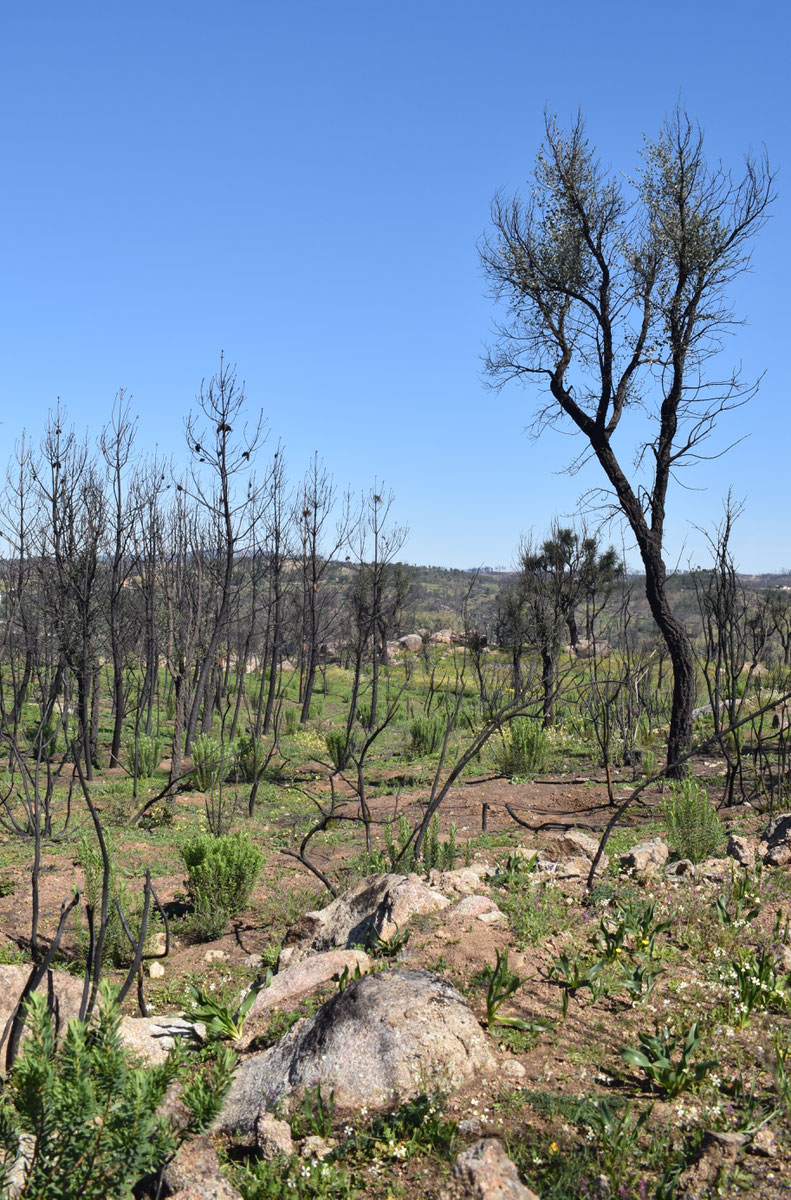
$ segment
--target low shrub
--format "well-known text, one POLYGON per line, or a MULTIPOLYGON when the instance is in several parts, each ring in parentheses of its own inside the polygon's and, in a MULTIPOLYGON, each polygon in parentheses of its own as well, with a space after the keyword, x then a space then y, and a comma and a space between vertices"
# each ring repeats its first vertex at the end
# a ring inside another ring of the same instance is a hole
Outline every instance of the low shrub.
POLYGON ((497 767, 503 775, 510 777, 531 775, 544 769, 549 757, 549 746, 545 732, 538 720, 523 717, 513 720, 503 737, 501 746, 494 746, 494 755, 497 767))
POLYGON ((186 884, 197 932, 206 939, 219 937, 230 919, 246 908, 265 860, 263 853, 252 843, 249 835, 240 832, 217 837, 207 834, 196 835, 182 846, 181 853, 188 875, 186 884))
POLYGON ((435 714, 431 716, 420 714, 411 721, 409 729, 410 737, 410 756, 418 758, 435 754, 440 747, 445 733, 446 722, 443 716, 435 714))
POLYGON ((91 1023, 71 1020, 60 1044, 56 1045, 54 1017, 43 994, 33 993, 28 1002, 28 1038, 5 1082, 0 1102, 0 1194, 10 1194, 12 1172, 23 1144, 29 1169, 17 1178, 14 1193, 19 1200, 50 1197, 54 1200, 104 1200, 108 1197, 127 1197, 138 1180, 157 1171, 184 1141, 207 1128, 221 1108, 231 1080, 235 1058, 226 1050, 218 1050, 212 1062, 201 1071, 186 1072, 184 1058, 175 1053, 162 1064, 134 1067, 120 1042, 120 1016, 112 988, 105 982, 101 984, 98 1011, 91 1023), (183 1079, 179 1097, 189 1116, 180 1128, 159 1111, 168 1088, 180 1075, 183 1079))
POLYGON ((157 737, 139 733, 136 738, 133 734, 126 741, 126 756, 127 768, 130 772, 134 772, 136 761, 138 777, 145 779, 152 777, 162 757, 162 739, 157 737))
POLYGON ((724 841, 725 835, 721 821, 704 788, 691 776, 677 784, 673 784, 664 804, 664 815, 671 847, 680 857, 698 863, 715 854, 724 841))
POLYGON ((198 734, 193 739, 191 745, 191 753, 193 762, 192 775, 196 788, 205 793, 211 793, 216 789, 223 776, 225 765, 225 755, 223 746, 221 742, 207 734, 198 734))

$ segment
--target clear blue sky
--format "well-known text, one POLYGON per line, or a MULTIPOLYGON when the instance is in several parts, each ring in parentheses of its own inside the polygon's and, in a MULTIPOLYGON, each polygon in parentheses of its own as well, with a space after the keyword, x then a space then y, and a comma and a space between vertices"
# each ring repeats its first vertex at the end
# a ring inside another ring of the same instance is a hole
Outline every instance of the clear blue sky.
POLYGON ((669 507, 669 553, 702 561, 702 540, 692 526, 717 521, 728 486, 747 503, 733 543, 738 563, 748 572, 791 567, 788 512, 791 419, 786 384, 789 265, 787 6, 698 0, 652 5, 503 2, 307 3, 202 2, 42 3, 3 5, 0 69, 3 164, 0 456, 5 462, 24 426, 37 437, 59 395, 77 428, 99 432, 119 388, 126 389, 140 418, 138 445, 183 454, 183 420, 203 379, 217 368, 221 347, 245 380, 250 409, 264 408, 273 439, 282 438, 294 479, 317 449, 341 487, 367 488, 376 474, 396 494, 395 515, 412 530, 403 554, 408 561, 458 566, 509 563, 520 534, 576 512, 578 495, 599 476, 558 474, 576 445, 557 433, 532 443, 524 433, 535 401, 517 386, 495 395, 482 387, 480 358, 494 318, 475 252, 495 190, 521 187, 540 143, 545 105, 567 123, 581 106, 601 156, 625 172, 634 168, 643 133, 653 134, 679 99, 705 128, 708 153, 739 169, 745 150, 767 145, 782 194, 755 248, 753 271, 733 291, 735 309, 750 322, 727 346, 725 367, 741 361, 746 377, 767 372, 757 399, 721 423, 720 446, 749 431, 752 436, 723 459, 695 470, 696 492, 673 491, 669 507))

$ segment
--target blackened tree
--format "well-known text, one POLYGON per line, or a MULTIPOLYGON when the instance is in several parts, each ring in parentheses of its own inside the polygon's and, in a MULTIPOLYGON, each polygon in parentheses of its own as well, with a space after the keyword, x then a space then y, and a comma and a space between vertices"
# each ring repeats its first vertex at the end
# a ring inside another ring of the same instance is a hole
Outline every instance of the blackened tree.
POLYGON ((774 193, 768 162, 748 157, 742 178, 736 179, 720 165, 708 166, 700 129, 678 109, 665 122, 656 140, 645 142, 642 168, 630 182, 601 166, 578 118, 568 135, 548 116, 545 143, 537 158, 529 196, 497 197, 492 205, 492 229, 481 246, 482 262, 495 298, 506 305, 507 315, 486 365, 496 387, 514 379, 538 385, 548 395, 536 418, 536 429, 569 423, 584 438, 584 448, 573 466, 592 456, 600 463, 616 506, 630 523, 644 566, 648 602, 672 661, 675 682, 667 754, 672 764, 691 746, 695 667, 689 636, 671 608, 666 587, 665 518, 669 481, 681 466, 704 457, 702 445, 722 413, 743 404, 756 390, 735 372, 721 378, 711 365, 734 318, 725 296, 730 283, 749 266, 749 242, 763 224, 774 193), (641 440, 629 442, 626 425, 649 430, 641 440))

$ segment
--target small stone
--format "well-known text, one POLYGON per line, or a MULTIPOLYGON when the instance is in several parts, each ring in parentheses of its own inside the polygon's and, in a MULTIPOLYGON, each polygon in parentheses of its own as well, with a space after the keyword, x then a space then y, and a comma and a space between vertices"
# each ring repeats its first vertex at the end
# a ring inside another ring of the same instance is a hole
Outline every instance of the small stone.
POLYGON ((458 1129, 461 1134, 466 1135, 479 1136, 482 1131, 482 1127, 480 1119, 476 1116, 464 1119, 458 1122, 458 1129))
POLYGON ((221 949, 214 948, 206 951, 203 957, 205 962, 209 963, 217 961, 222 961, 227 960, 229 956, 227 952, 221 949))
POLYGON ((578 856, 574 857, 561 859, 557 864, 557 869, 556 874, 559 879, 569 879, 586 878, 589 874, 591 866, 591 860, 583 856, 578 856))
POLYGON ((507 918, 501 911, 498 910, 493 912, 487 912, 480 914, 477 918, 480 922, 491 925, 491 924, 502 923, 506 922, 507 918))
POLYGON ((262 964, 262 957, 260 954, 252 953, 245 958, 245 966, 249 969, 255 970, 262 964))
POLYGON ((204 1135, 182 1144, 174 1157, 164 1168, 163 1179, 169 1191, 176 1194, 184 1194, 195 1200, 237 1200, 239 1193, 223 1178, 217 1153, 209 1139, 204 1135))
POLYGON ((669 846, 658 837, 634 846, 627 854, 621 856, 620 863, 622 870, 631 871, 638 876, 655 873, 664 867, 669 855, 669 846))
POLYGON ((474 917, 492 913, 500 914, 500 911, 494 901, 483 895, 469 895, 459 901, 448 910, 448 916, 474 917))
POLYGON ((508 1157, 499 1141, 493 1137, 480 1140, 467 1150, 458 1155, 452 1169, 452 1177, 463 1189, 462 1195, 467 1200, 538 1200, 536 1194, 520 1182, 516 1167, 508 1157))
POLYGON ((747 838, 732 834, 729 839, 727 846, 726 852, 728 856, 734 859, 741 865, 745 867, 754 867, 757 846, 754 839, 747 838))
POLYGON ((302 1141, 300 1149, 303 1158, 313 1158, 319 1160, 326 1158, 332 1151, 336 1143, 330 1139, 326 1139, 317 1135, 310 1135, 302 1141))
POLYGON ((526 1068, 518 1061, 514 1059, 507 1059, 500 1065, 500 1070, 503 1077, 512 1082, 521 1082, 525 1077, 527 1073, 526 1068))
POLYGON ((707 1131, 704 1137, 703 1146, 704 1153, 718 1150, 723 1152, 733 1160, 746 1142, 746 1136, 741 1132, 707 1131))
MULTIPOLYGON (((554 837, 549 842, 546 849, 548 854, 556 859, 569 858, 575 859, 582 857, 587 859, 589 865, 598 851, 599 841, 580 831, 571 829, 554 837)), ((607 855, 603 855, 600 865, 605 870, 608 863, 607 855)))
POLYGON ((290 1127, 288 1123, 278 1119, 271 1113, 265 1111, 260 1113, 256 1121, 255 1130, 255 1143, 263 1158, 270 1161, 280 1156, 289 1156, 294 1154, 295 1150, 290 1127))
POLYGON ((778 1153, 778 1149, 774 1133, 769 1127, 764 1126, 755 1133, 750 1144, 750 1150, 755 1154, 761 1157, 770 1158, 776 1157, 778 1153))
POLYGON ((153 979, 162 978, 165 974, 165 969, 162 963, 157 960, 152 960, 148 966, 148 971, 149 977, 153 979))
POLYGON ((677 860, 667 865, 665 869, 666 876, 672 878, 691 877, 694 873, 694 865, 690 859, 685 858, 677 860))

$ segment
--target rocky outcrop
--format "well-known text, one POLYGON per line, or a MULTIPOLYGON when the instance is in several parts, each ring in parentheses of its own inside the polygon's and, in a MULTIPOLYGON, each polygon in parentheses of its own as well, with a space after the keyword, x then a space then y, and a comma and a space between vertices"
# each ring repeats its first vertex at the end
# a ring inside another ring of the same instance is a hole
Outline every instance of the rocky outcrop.
POLYGON ((240 1193, 223 1177, 217 1152, 207 1136, 201 1136, 183 1144, 163 1171, 163 1179, 169 1195, 184 1200, 241 1200, 240 1193))
POLYGON ((411 652, 418 652, 422 647, 423 643, 423 639, 418 633, 414 633, 405 635, 398 639, 398 644, 401 648, 411 652))
POLYGON ((367 878, 321 910, 308 913, 288 931, 279 960, 281 970, 316 952, 339 948, 350 949, 355 946, 366 946, 375 936, 388 941, 400 930, 404 930, 411 915, 431 912, 446 907, 449 902, 446 897, 426 886, 417 875, 384 874, 367 878))
MULTIPOLYGON (((205 1036, 205 1027, 176 1016, 137 1018, 123 1016, 120 1026, 120 1035, 123 1045, 148 1062, 154 1064, 163 1062, 179 1037, 198 1042, 205 1036)), ((51 1010, 55 1016, 56 1034, 61 1037, 69 1020, 78 1017, 83 993, 83 981, 62 971, 49 970, 38 990, 48 997, 51 1010)), ((16 965, 0 965, 0 1037, 16 1006, 30 973, 30 968, 16 965)))
POLYGON ((765 865, 772 866, 783 866, 791 863, 791 814, 782 814, 775 818, 766 826, 761 835, 758 852, 765 865))
POLYGON ((369 970, 371 961, 368 955, 358 950, 335 950, 311 955, 278 972, 267 987, 258 992, 249 1016, 254 1017, 275 1009, 292 1009, 301 1000, 317 991, 322 986, 340 980, 345 970, 350 978, 357 972, 364 975, 369 970))
POLYGON ((669 855, 669 849, 667 844, 658 837, 634 846, 625 854, 621 856, 620 863, 621 869, 628 872, 632 872, 639 877, 656 874, 662 870, 666 863, 669 855))
POLYGON ((334 1092, 336 1110, 381 1109, 409 1099, 432 1087, 452 1089, 474 1078, 490 1058, 488 1043, 475 1017, 458 992, 445 980, 426 971, 398 969, 356 980, 322 1006, 313 1017, 294 1026, 278 1045, 241 1063, 215 1128, 248 1139, 253 1136, 260 1113, 317 1085, 334 1092))

